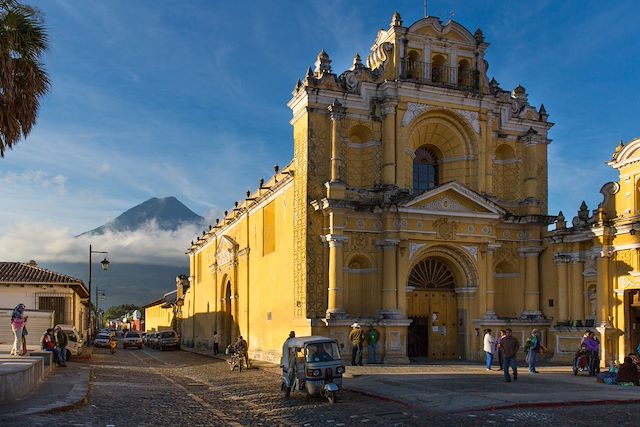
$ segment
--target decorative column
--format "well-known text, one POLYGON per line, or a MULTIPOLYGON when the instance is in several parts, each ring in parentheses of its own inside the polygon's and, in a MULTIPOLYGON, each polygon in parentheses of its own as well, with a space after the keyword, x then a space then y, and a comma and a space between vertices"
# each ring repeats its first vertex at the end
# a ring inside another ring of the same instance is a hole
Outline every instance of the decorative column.
POLYGON ((407 241, 400 243, 399 247, 397 261, 397 308, 399 313, 402 318, 407 318, 407 294, 408 270, 408 266, 409 258, 408 260, 409 251, 407 241))
POLYGON ((529 316, 541 316, 539 296, 540 298, 539 268, 539 252, 544 248, 536 247, 528 247, 520 249, 520 252, 525 256, 525 309, 522 315, 529 316))
POLYGON ((596 295, 596 320, 598 325, 603 326, 610 326, 609 317, 610 312, 609 309, 609 260, 612 254, 607 248, 607 250, 603 249, 600 254, 597 260, 597 272, 596 295))
POLYGON ((557 321, 564 321, 569 320, 568 313, 569 302, 568 297, 569 297, 568 288, 568 264, 569 260, 566 255, 556 254, 554 258, 554 262, 556 266, 557 282, 558 295, 557 300, 557 321))
POLYGON ((571 285, 571 318, 575 320, 585 320, 584 306, 583 281, 583 265, 578 256, 571 259, 570 269, 571 285))
POLYGON ((399 243, 399 239, 386 239, 379 242, 383 249, 383 272, 382 295, 382 313, 385 318, 396 318, 398 314, 397 297, 398 299, 397 284, 397 250, 399 243))
POLYGON ((331 179, 327 186, 327 198, 332 199, 340 199, 344 198, 346 187, 340 174, 342 163, 342 159, 340 156, 340 152, 339 141, 340 143, 339 126, 340 122, 346 115, 346 108, 336 99, 328 108, 331 119, 331 179))
POLYGON ((339 140, 338 127, 338 122, 345 117, 346 109, 337 99, 328 108, 330 115, 332 124, 331 133, 331 149, 332 147, 331 156, 331 182, 341 181, 339 167, 342 160, 340 157, 338 144, 339 140))
MULTIPOLYGON (((383 122, 383 184, 388 185, 394 185, 396 182, 396 115, 397 103, 393 101, 383 103, 381 107, 381 112, 384 117, 383 122)), ((402 161, 399 157, 398 162, 402 161)))
POLYGON ((326 313, 326 318, 336 318, 343 317, 345 313, 343 306, 343 245, 347 238, 343 236, 330 234, 325 236, 325 238, 329 245, 329 265, 328 276, 329 280, 328 287, 328 307, 326 313))
POLYGON ((495 310, 495 287, 494 254, 499 245, 490 244, 487 245, 486 258, 486 296, 486 311, 484 319, 498 319, 495 310))

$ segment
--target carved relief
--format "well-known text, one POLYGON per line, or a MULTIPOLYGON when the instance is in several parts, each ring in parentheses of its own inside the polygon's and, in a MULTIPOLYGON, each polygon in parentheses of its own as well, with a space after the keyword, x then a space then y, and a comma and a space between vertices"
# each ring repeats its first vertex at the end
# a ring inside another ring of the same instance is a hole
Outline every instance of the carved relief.
POLYGON ((425 208, 431 210, 457 211, 471 211, 463 206, 456 200, 445 196, 436 200, 434 200, 426 204, 425 203, 425 208))
POLYGON ((516 242, 501 242, 501 246, 495 252, 494 258, 496 265, 504 261, 511 262, 519 257, 517 252, 518 246, 516 242))
POLYGON ((393 49, 393 44, 386 42, 373 48, 367 59, 367 63, 368 67, 374 70, 380 67, 383 69, 385 64, 389 58, 391 53, 393 49))
POLYGON ((366 252, 369 248, 369 237, 364 233, 353 233, 349 235, 349 250, 352 252, 366 252))
POLYGON ((433 223, 437 238, 444 240, 454 240, 457 229, 458 223, 455 221, 449 222, 448 218, 440 218, 433 223))
POLYGON ((477 112, 475 112, 464 110, 452 110, 445 107, 438 107, 430 105, 414 103, 408 103, 407 108, 402 120, 402 127, 406 127, 418 116, 427 111, 435 109, 451 111, 467 122, 474 131, 479 134, 481 129, 480 128, 479 116, 477 112))

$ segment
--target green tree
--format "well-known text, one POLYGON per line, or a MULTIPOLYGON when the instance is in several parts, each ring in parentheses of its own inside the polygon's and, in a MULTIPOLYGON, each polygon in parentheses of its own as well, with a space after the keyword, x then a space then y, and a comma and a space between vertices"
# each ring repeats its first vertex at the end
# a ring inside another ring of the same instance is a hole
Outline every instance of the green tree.
POLYGON ((118 318, 126 314, 135 310, 140 310, 140 307, 132 304, 122 304, 124 305, 112 306, 106 310, 103 317, 104 323, 106 325, 109 319, 118 318))
POLYGON ((41 13, 35 8, 22 4, 15 0, 0 0, 0 158, 4 157, 5 151, 12 148, 20 139, 28 135, 36 121, 40 98, 46 94, 50 85, 49 79, 40 58, 48 46, 48 39, 41 13))

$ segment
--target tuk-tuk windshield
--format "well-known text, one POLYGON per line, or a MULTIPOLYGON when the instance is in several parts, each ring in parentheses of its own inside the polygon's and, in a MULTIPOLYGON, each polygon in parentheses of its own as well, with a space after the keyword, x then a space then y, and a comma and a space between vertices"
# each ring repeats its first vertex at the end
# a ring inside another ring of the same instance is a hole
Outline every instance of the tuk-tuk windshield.
POLYGON ((314 343, 307 345, 306 350, 306 362, 323 362, 336 360, 340 360, 340 356, 337 344, 334 342, 323 342, 319 343, 314 343))

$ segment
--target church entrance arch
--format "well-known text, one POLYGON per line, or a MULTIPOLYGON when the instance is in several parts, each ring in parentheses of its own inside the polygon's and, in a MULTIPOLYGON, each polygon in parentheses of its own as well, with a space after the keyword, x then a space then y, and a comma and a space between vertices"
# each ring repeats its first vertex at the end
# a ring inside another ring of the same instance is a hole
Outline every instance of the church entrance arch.
POLYGON ((232 339, 233 323, 234 321, 232 313, 232 288, 230 280, 226 280, 226 283, 224 293, 223 321, 222 335, 223 339, 223 345, 228 345, 232 343, 232 339))
POLYGON ((412 322, 408 330, 408 346, 407 353, 410 358, 448 359, 457 359, 459 355, 458 342, 458 307, 455 290, 457 283, 456 275, 447 261, 437 257, 427 257, 416 264, 409 274, 408 285, 413 290, 408 298, 407 313, 412 322))

